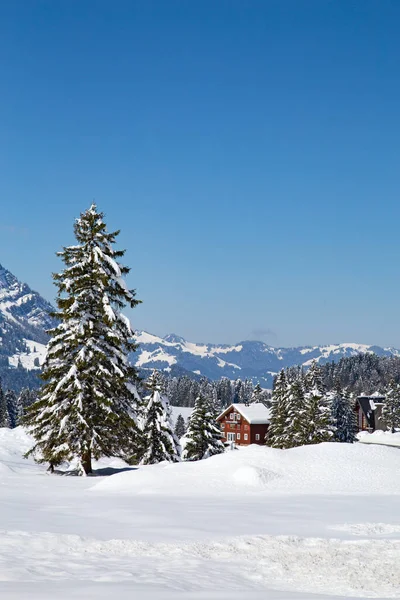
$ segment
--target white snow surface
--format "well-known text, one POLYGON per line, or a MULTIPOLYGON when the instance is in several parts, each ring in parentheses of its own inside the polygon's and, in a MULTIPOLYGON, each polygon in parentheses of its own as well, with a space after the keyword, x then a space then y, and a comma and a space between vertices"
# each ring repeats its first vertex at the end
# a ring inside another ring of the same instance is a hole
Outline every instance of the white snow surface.
POLYGON ((309 600, 326 598, 400 598, 400 515, 398 509, 400 490, 400 452, 395 448, 357 444, 324 444, 284 451, 255 446, 228 452, 197 463, 162 464, 130 469, 119 459, 102 460, 97 465, 97 477, 80 478, 46 474, 45 468, 21 457, 32 442, 21 427, 14 430, 0 429, 0 596, 6 600, 91 600, 120 599, 204 599, 309 600))
POLYGON ((378 430, 372 433, 364 431, 357 434, 358 439, 360 443, 367 444, 373 444, 391 446, 400 447, 400 432, 393 433, 388 431, 378 430))
POLYGON ((21 362, 22 366, 26 369, 30 370, 38 368, 34 363, 35 359, 38 358, 40 367, 42 365, 45 359, 46 353, 46 345, 27 339, 25 339, 26 346, 29 348, 29 352, 19 353, 15 354, 9 358, 9 365, 13 367, 17 367, 18 363, 21 362))

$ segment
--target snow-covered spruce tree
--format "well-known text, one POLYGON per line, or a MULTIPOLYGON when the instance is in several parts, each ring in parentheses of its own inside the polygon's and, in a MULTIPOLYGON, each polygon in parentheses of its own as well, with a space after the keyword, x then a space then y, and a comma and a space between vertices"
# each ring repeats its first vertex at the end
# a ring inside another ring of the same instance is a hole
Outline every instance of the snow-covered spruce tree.
POLYGON ((173 430, 171 418, 171 412, 167 396, 161 394, 161 383, 157 372, 154 371, 146 383, 146 387, 150 394, 144 398, 146 405, 143 427, 143 452, 140 459, 141 464, 155 464, 163 461, 176 462, 180 461, 180 446, 179 441, 173 430))
POLYGON ((260 385, 260 383, 257 383, 253 390, 250 401, 252 403, 258 403, 263 401, 263 391, 260 385))
POLYGON ((186 432, 186 429, 185 422, 183 417, 180 413, 177 418, 174 430, 175 436, 179 439, 183 436, 184 436, 186 432))
POLYGON ((395 382, 394 380, 391 380, 387 388, 386 393, 386 399, 385 403, 382 408, 382 419, 385 423, 388 428, 394 433, 396 429, 400 428, 400 384, 395 382))
POLYGON ((215 420, 215 416, 213 408, 208 401, 199 395, 195 403, 194 409, 191 415, 189 425, 185 437, 185 446, 182 454, 182 458, 187 461, 194 461, 201 460, 220 453, 224 452, 225 448, 221 440, 221 434, 218 423, 215 420))
POLYGON ((287 402, 289 386, 284 369, 282 369, 276 378, 272 394, 272 402, 270 412, 270 423, 266 438, 267 445, 276 448, 282 448, 286 447, 286 428, 288 416, 288 404, 287 402))
POLYGON ((305 377, 307 413, 308 429, 307 444, 315 444, 323 442, 332 441, 333 437, 332 412, 330 402, 330 397, 325 391, 322 378, 322 370, 314 360, 311 366, 305 377))
POLYGON ((10 426, 10 422, 7 408, 7 404, 4 392, 3 391, 1 385, 1 379, 0 382, 0 428, 5 428, 3 427, 9 428, 10 426))
POLYGON ((38 390, 31 390, 28 388, 23 388, 21 391, 19 396, 17 400, 17 425, 21 424, 26 411, 33 403, 37 401, 38 397, 38 390))
POLYGON ((304 385, 302 379, 300 378, 293 381, 289 387, 286 401, 287 405, 286 414, 286 421, 284 427, 284 432, 282 436, 282 448, 290 448, 307 444, 309 431, 308 419, 309 417, 307 404, 304 391, 304 385))
POLYGON ((9 424, 11 428, 15 428, 17 425, 18 417, 17 396, 14 391, 9 389, 5 394, 5 401, 7 406, 7 410, 9 419, 9 424))
POLYGON ((51 336, 42 373, 44 383, 38 400, 27 410, 24 421, 37 442, 27 455, 32 454, 38 462, 48 462, 52 468, 63 462, 76 460, 80 474, 92 473, 92 460, 104 456, 133 455, 138 433, 135 416, 137 371, 128 363, 128 353, 136 350, 129 321, 120 311, 127 305, 133 308, 138 304, 134 290, 128 290, 123 279, 130 269, 118 263, 125 251, 112 249, 119 231, 108 233, 103 215, 94 204, 75 221, 74 229, 77 245, 66 247, 58 253, 65 265, 65 270, 52 276, 58 288, 57 309, 53 315, 60 323, 48 332, 51 336))
POLYGON ((330 392, 330 401, 332 414, 333 436, 334 441, 346 443, 352 443, 356 441, 357 424, 354 410, 352 405, 351 398, 347 395, 346 390, 342 389, 339 385, 336 385, 336 389, 332 392, 330 392))

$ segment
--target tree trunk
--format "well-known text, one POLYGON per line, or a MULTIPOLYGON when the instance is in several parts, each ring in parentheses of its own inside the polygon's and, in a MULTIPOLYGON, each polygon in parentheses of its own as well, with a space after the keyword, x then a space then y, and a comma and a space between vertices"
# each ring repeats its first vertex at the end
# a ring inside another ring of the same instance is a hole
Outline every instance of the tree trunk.
POLYGON ((84 452, 81 458, 82 465, 86 475, 90 474, 94 471, 92 471, 91 454, 91 450, 89 449, 85 452, 84 452))

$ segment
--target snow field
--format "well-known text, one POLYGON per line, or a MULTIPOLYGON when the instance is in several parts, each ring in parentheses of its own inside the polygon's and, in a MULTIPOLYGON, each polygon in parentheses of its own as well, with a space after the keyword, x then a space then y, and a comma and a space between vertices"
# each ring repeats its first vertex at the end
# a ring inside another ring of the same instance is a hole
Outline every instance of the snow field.
POLYGON ((161 464, 129 469, 120 459, 103 460, 96 464, 98 477, 67 477, 46 474, 45 468, 21 457, 31 443, 22 427, 14 430, 0 429, 0 597, 9 600, 105 600, 117 594, 120 600, 135 598, 146 600, 223 600, 247 597, 266 600, 309 600, 325 598, 400 598, 400 547, 399 480, 400 454, 398 449, 380 446, 324 444, 283 451, 256 446, 229 452, 195 463, 161 464))

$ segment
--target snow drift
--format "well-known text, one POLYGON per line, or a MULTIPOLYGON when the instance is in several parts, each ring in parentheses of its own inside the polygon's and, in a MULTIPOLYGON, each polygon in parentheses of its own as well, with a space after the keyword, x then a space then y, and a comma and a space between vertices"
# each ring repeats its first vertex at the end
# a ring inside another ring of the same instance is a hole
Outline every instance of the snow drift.
POLYGON ((164 463, 117 474, 100 482, 93 487, 93 492, 125 494, 163 494, 178 495, 193 494, 193 489, 199 494, 209 495, 224 491, 229 493, 324 494, 338 493, 343 494, 400 494, 400 479, 392 475, 400 470, 400 454, 397 449, 380 446, 367 446, 360 444, 346 444, 325 443, 317 445, 301 447, 288 450, 280 450, 259 446, 254 446, 232 451, 200 462, 172 464, 164 463))

